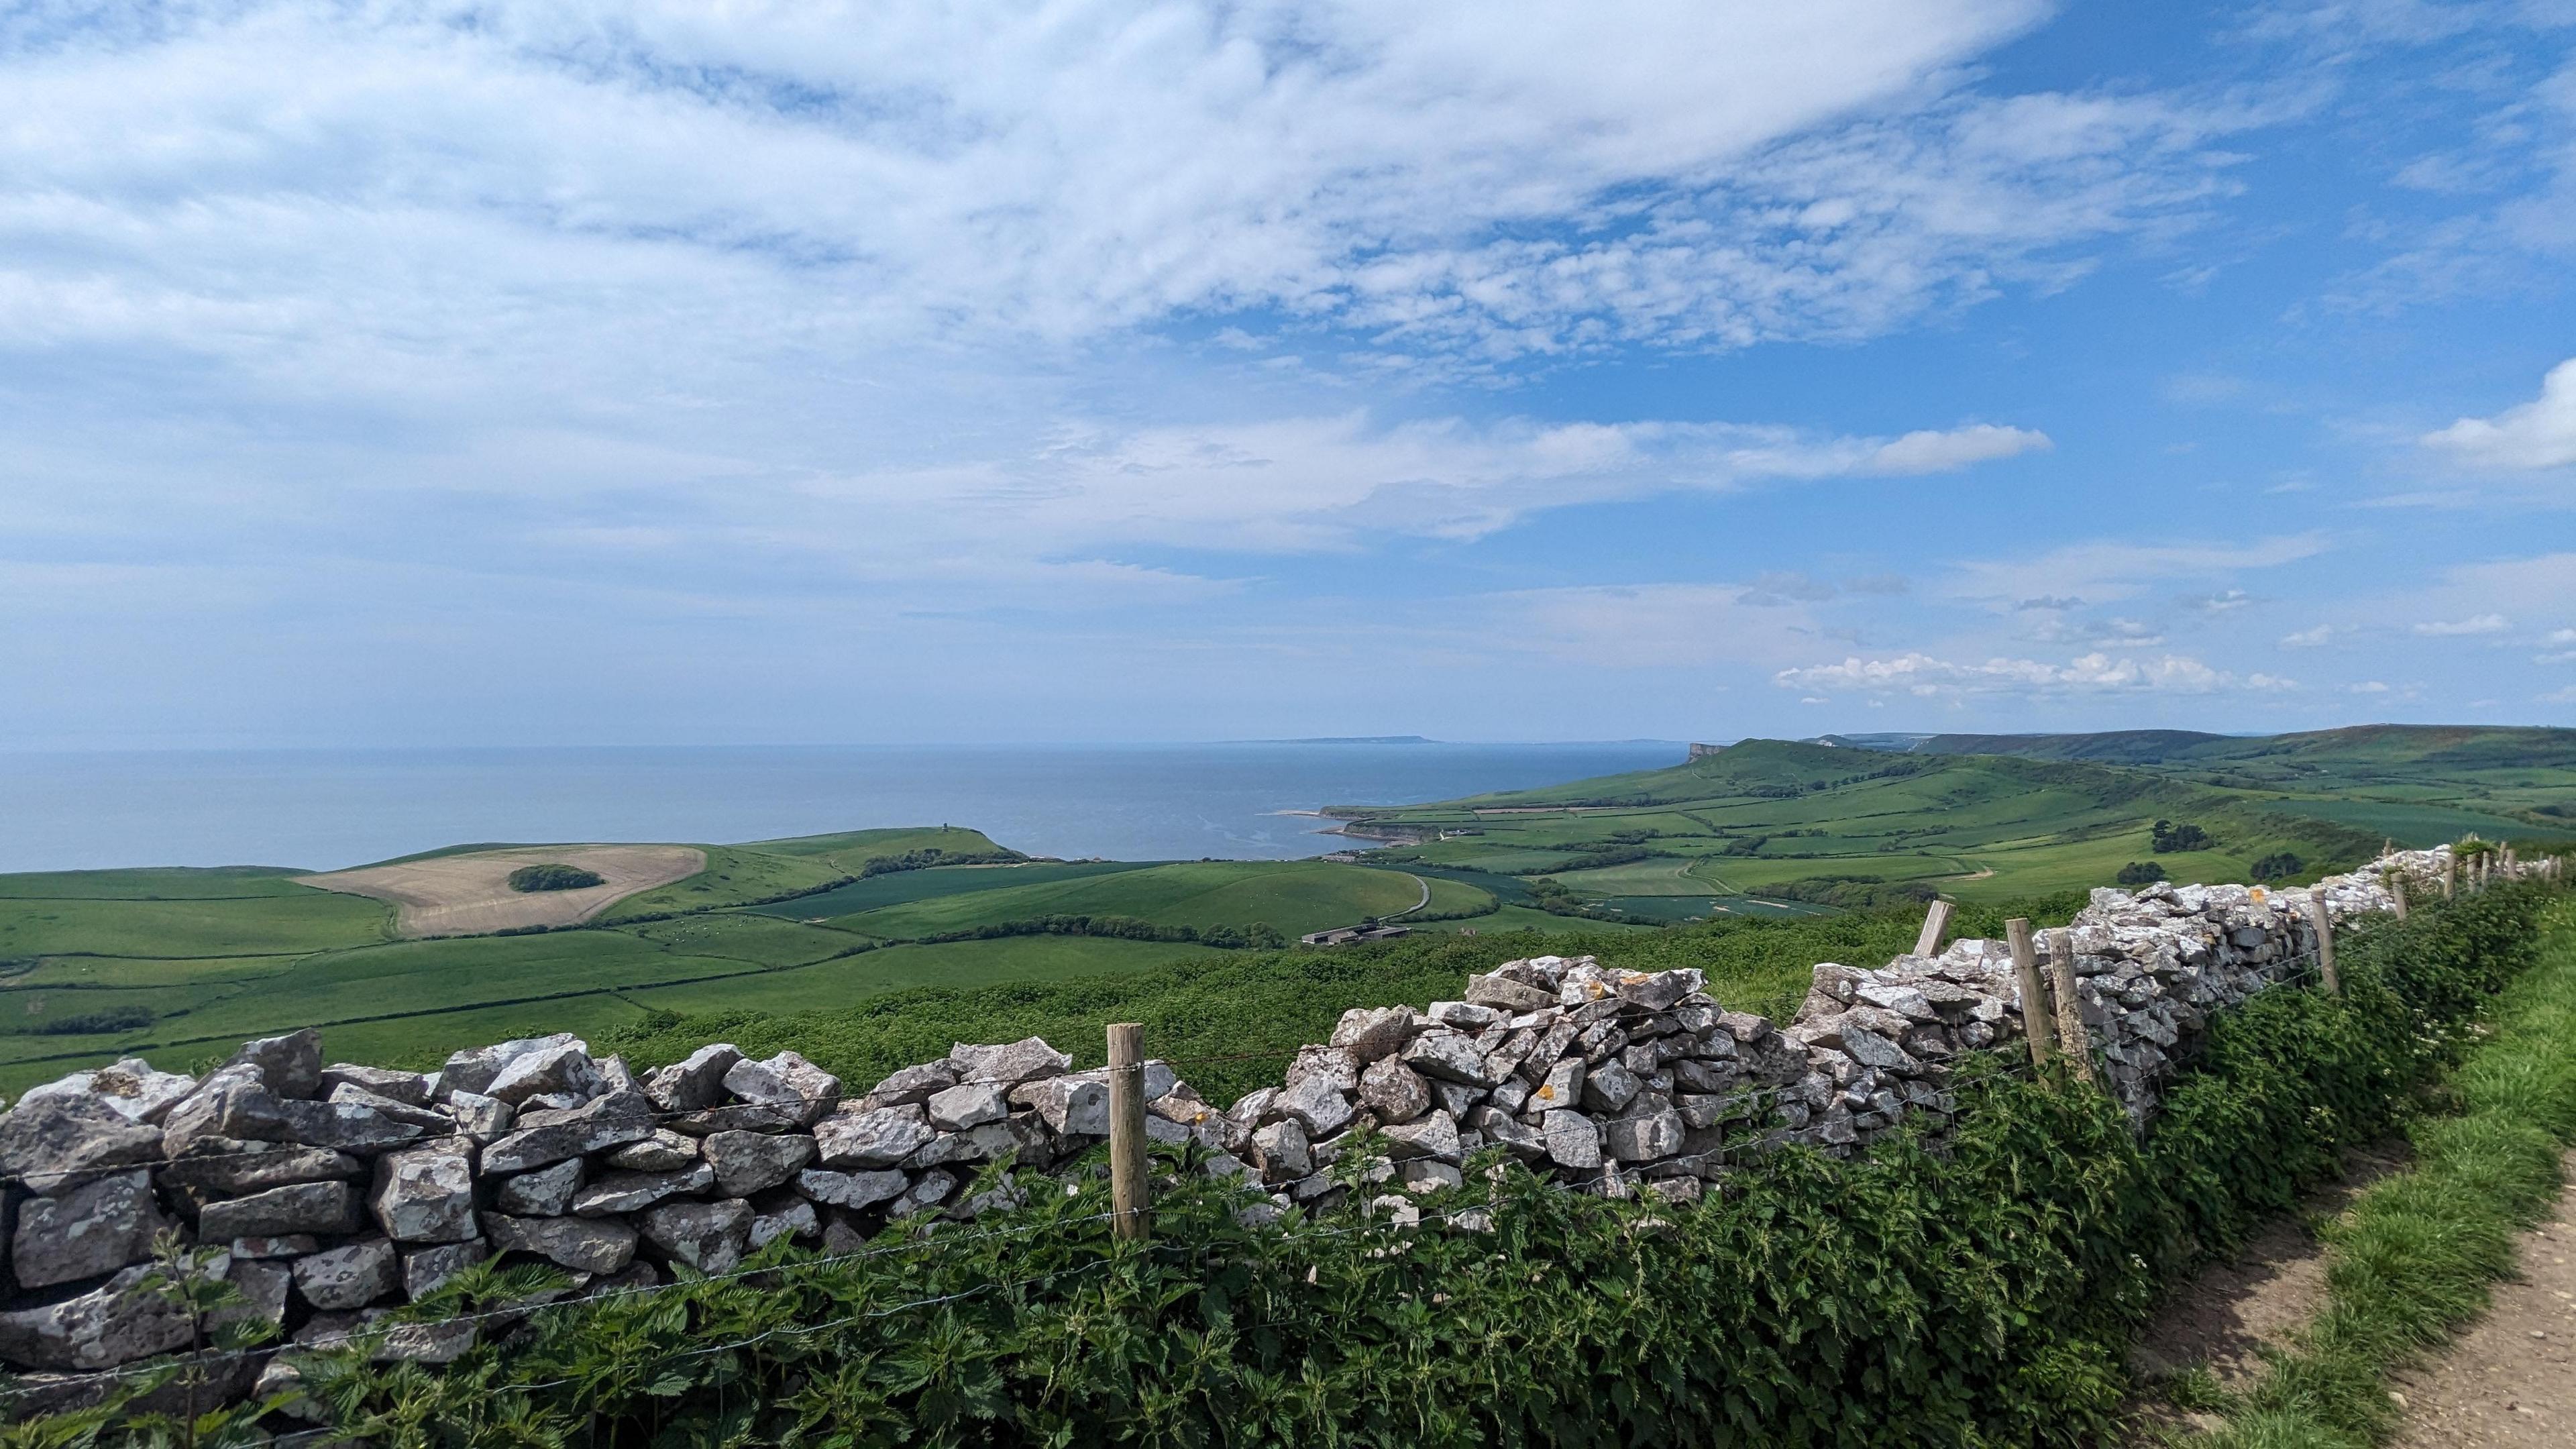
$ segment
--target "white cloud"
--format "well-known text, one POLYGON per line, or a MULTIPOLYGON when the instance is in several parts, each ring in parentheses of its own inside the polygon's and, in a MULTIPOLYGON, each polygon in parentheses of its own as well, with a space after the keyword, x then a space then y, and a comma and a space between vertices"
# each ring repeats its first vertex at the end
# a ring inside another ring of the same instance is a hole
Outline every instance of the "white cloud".
MULTIPOLYGON (((2169 655, 2145 659, 2094 652, 2057 664, 2037 660, 1997 657, 1979 663, 1949 661, 1916 651, 1872 660, 1852 655, 1838 663, 1785 669, 1775 674, 1775 683, 1790 688, 1855 690, 1876 694, 1908 694, 1921 697, 2005 694, 2038 695, 2101 693, 2209 693, 2239 685, 2237 677, 2189 656, 2169 655)), ((2260 674, 2242 682, 2258 688, 2281 688, 2289 682, 2260 674)))
POLYGON ((2561 704, 2576 704, 2576 686, 2568 686, 2536 696, 2537 702, 2561 704))
POLYGON ((2242 589, 2233 588, 2186 601, 2192 607, 2202 612, 2214 614, 2229 612, 2245 607, 2253 602, 2252 596, 2242 589))
POLYGON ((2355 694, 2379 694, 2388 692, 2391 687, 2384 682, 2374 680, 2357 683, 2347 686, 2347 692, 2355 694))
POLYGON ((2328 643, 2336 631, 2334 626, 2321 624, 2305 630, 2295 632, 2283 637, 2279 642, 2283 647, 2302 648, 2320 647, 2328 643))
POLYGON ((2508 622, 2501 614, 2489 613, 2467 618, 2447 621, 2435 620, 2418 622, 2411 627, 2416 635, 2427 637, 2462 637, 2501 633, 2508 628, 2508 622))
POLYGON ((2473 466, 2499 470, 2532 470, 2560 467, 2576 462, 2576 358, 2554 366, 2545 376, 2540 397, 2487 418, 2462 418, 2448 427, 2425 435, 2421 441, 2428 446, 2452 452, 2473 466))
POLYGON ((2243 570, 2275 567, 2324 553, 2329 545, 2320 534, 2310 533, 2261 537, 2243 544, 2164 544, 2107 538, 2056 546, 2036 555, 1960 562, 1949 590, 1952 596, 1996 602, 2020 601, 2013 606, 2062 608, 2136 597, 2161 581, 2209 577, 2243 570), (2033 590, 2048 590, 2050 597, 2033 599, 2033 590))

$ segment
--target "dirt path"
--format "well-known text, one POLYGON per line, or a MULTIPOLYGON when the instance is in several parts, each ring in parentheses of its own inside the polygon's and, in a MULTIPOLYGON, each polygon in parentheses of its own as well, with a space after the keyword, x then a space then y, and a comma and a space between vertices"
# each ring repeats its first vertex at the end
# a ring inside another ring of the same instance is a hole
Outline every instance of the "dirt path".
MULTIPOLYGON (((2400 1377, 2396 1389, 2407 1409, 2407 1424, 2395 1442, 2397 1449, 2563 1449, 2576 1443, 2576 1260, 2576 1187, 2561 1194, 2554 1218, 2523 1237, 2520 1256, 2521 1280, 2496 1285, 2489 1312, 2437 1359, 2400 1377)), ((2566 1171, 2576 1175, 2576 1152, 2566 1158, 2566 1171)))
POLYGON ((2349 1155, 2343 1180, 2304 1199, 2301 1214, 2281 1218, 2263 1227, 2234 1259, 2210 1266, 2170 1293, 2131 1353, 2132 1368, 2144 1380, 2160 1379, 2195 1365, 2206 1366, 2227 1389, 2244 1389, 2263 1371, 2262 1344, 2284 1345, 2286 1333, 2308 1324, 2323 1307, 2326 1299, 2324 1245, 2308 1230, 2308 1220, 2338 1213, 2362 1188, 2405 1165, 2405 1144, 2392 1140, 2349 1155))

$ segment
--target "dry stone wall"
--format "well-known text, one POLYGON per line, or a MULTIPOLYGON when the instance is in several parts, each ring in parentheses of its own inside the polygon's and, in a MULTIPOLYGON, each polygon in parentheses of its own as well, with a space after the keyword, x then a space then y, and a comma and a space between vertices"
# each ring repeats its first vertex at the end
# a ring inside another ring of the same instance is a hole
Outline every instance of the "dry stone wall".
MULTIPOLYGON (((461 1051, 431 1074, 325 1062, 310 1030, 254 1042, 200 1080, 130 1060, 33 1089, 0 1120, 0 1232, 7 1244, 0 1360, 64 1403, 97 1371, 191 1346, 191 1324, 151 1287, 155 1242, 173 1233, 294 1344, 329 1343, 486 1259, 546 1261, 568 1271, 579 1294, 658 1283, 676 1267, 721 1274, 782 1236, 845 1253, 894 1223, 971 1219, 1069 1166, 1108 1131, 1108 1082, 1040 1039, 967 1046, 858 1090, 791 1051, 756 1061, 721 1043, 642 1076, 566 1034, 461 1051), (979 1172, 999 1162, 1008 1174, 977 1193, 979 1172)), ((1159 1061, 1144 1069, 1151 1136, 1203 1145, 1209 1169, 1259 1184, 1270 1216, 1330 1205, 1346 1193, 1328 1169, 1357 1143, 1378 1144, 1361 1176, 1384 1211, 1411 1219, 1414 1195, 1459 1184, 1466 1155, 1491 1144, 1572 1186, 1693 1199, 1747 1146, 1799 1142, 1848 1153, 1915 1114, 1947 1117, 1951 1073, 1964 1054, 2016 1043, 2023 1008, 2004 944, 1973 939, 1867 970, 1821 963, 1802 1011, 1785 1027, 1714 1002, 1696 969, 1641 973, 1546 955, 1469 978, 1459 1001, 1346 1012, 1328 1042, 1300 1050, 1282 1080, 1220 1110, 1159 1061)), ((2419 900, 2443 877, 2445 851, 2404 852, 2309 888, 2167 886, 2097 893, 2072 926, 2080 1010, 2106 1082, 2141 1120, 2211 1014, 2294 974, 2312 954, 2311 895, 2338 918, 2390 908, 2389 876, 2413 876, 2419 900)), ((407 1325, 384 1336, 383 1355, 445 1362, 473 1343, 476 1325, 407 1325)), ((230 1391, 248 1391, 262 1364, 246 1358, 230 1391)))

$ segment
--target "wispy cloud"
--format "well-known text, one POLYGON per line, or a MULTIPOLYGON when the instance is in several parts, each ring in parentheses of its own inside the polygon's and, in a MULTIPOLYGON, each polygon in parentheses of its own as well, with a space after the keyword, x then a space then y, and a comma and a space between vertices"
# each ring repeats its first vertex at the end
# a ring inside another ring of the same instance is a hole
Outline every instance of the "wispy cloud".
POLYGON ((2510 626, 2502 614, 2489 613, 2458 620, 2432 620, 2417 622, 2412 627, 2412 632, 2421 637, 2463 637, 2502 633, 2510 626))
POLYGON ((1837 663, 1790 668, 1775 674, 1777 685, 1802 690, 1845 690, 1871 694, 1904 694, 1927 698, 1984 694, 2211 693, 2234 687, 2271 690, 2292 687, 2292 681, 2261 673, 2241 678, 2190 656, 2175 655, 2141 658, 2091 652, 2060 664, 2025 658, 1993 658, 1980 662, 1952 661, 1916 652, 1877 658, 1848 657, 1837 663))

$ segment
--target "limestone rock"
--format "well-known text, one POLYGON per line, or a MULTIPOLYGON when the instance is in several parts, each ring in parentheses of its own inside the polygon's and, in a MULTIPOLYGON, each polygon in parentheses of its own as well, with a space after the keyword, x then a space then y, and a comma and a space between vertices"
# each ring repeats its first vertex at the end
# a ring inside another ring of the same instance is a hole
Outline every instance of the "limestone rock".
POLYGON ((93 1074, 90 1092, 121 1115, 144 1124, 158 1124, 173 1106, 195 1089, 195 1079, 182 1074, 155 1071, 146 1060, 127 1057, 93 1074))
POLYGON ((1463 1151, 1455 1120, 1447 1110, 1437 1110, 1418 1121, 1387 1126, 1383 1129, 1390 1156, 1399 1161, 1414 1158, 1428 1158, 1453 1164, 1463 1160, 1463 1151))
POLYGON ((1466 1002, 1512 1012, 1525 1012, 1557 1004, 1558 996, 1555 991, 1542 989, 1497 973, 1470 976, 1464 995, 1466 1002))
POLYGON ((814 1130, 820 1161, 829 1168, 888 1168, 906 1159, 932 1139, 933 1133, 920 1107, 898 1107, 835 1115, 817 1123, 814 1130))
POLYGON ((869 1109, 926 1103, 932 1095, 957 1084, 958 1072, 945 1061, 903 1068, 883 1079, 865 1095, 861 1103, 869 1109))
POLYGON ((683 1168, 700 1157, 699 1139, 666 1130, 657 1130, 652 1136, 609 1152, 604 1159, 605 1164, 614 1169, 634 1171, 666 1171, 683 1168))
POLYGON ((754 1251, 779 1238, 799 1239, 816 1236, 820 1230, 820 1223, 812 1204, 800 1199, 793 1199, 768 1211, 755 1210, 746 1241, 747 1248, 754 1251))
POLYGON ((644 1212, 638 1225, 645 1239, 656 1245, 674 1261, 708 1274, 727 1273, 738 1267, 747 1244, 753 1211, 748 1202, 731 1198, 723 1201, 667 1203, 644 1212))
POLYGON ((869 1207, 898 1197, 908 1189, 912 1180, 902 1171, 888 1170, 863 1171, 854 1173, 808 1168, 797 1175, 797 1187, 809 1198, 832 1206, 854 1210, 869 1207))
POLYGON ((155 1268, 143 1265, 124 1269, 99 1288, 63 1301, 0 1314, 0 1360, 39 1368, 82 1371, 100 1370, 191 1346, 191 1327, 182 1309, 148 1286, 155 1268))
POLYGON ((946 1201, 959 1186, 957 1177, 942 1169, 934 1169, 921 1174, 906 1191, 888 1203, 885 1210, 889 1219, 902 1219, 935 1209, 946 1201))
POLYGON ((1391 1057, 1372 1062, 1362 1075, 1358 1093, 1360 1105, 1372 1111, 1382 1124, 1410 1122, 1430 1110, 1432 1101, 1430 1088, 1416 1071, 1391 1057))
POLYGON ((561 1113, 527 1114, 529 1119, 544 1118, 540 1125, 525 1126, 495 1141, 483 1150, 483 1171, 496 1174, 523 1172, 554 1164, 568 1158, 640 1141, 655 1135, 648 1100, 637 1094, 615 1094, 595 1099, 580 1108, 561 1113))
POLYGON ((474 1144, 463 1137, 449 1137, 378 1158, 369 1205, 379 1225, 393 1241, 428 1243, 464 1241, 475 1236, 474 1144))
POLYGON ((729 1042, 702 1047, 681 1062, 649 1072, 644 1081, 644 1091, 656 1107, 667 1112, 694 1112, 716 1105, 724 1099, 724 1075, 743 1059, 741 1051, 729 1042))
POLYGON ((356 1087, 373 1095, 415 1107, 428 1107, 431 1103, 429 1078, 419 1073, 348 1064, 332 1064, 322 1067, 319 1076, 319 1090, 326 1094, 341 1085, 356 1087))
POLYGON ((593 1218, 636 1212, 673 1198, 705 1192, 715 1186, 715 1172, 709 1164, 700 1160, 681 1170, 658 1173, 612 1173, 576 1193, 571 1200, 572 1213, 583 1218, 593 1218))
POLYGON ((1455 1031, 1434 1029, 1417 1036, 1401 1055, 1402 1063, 1425 1077, 1483 1087, 1492 1086, 1494 1079, 1474 1039, 1455 1031))
POLYGON ((291 1100, 310 1099, 318 1094, 321 1084, 320 1034, 317 1029, 307 1028, 294 1033, 246 1042, 225 1065, 256 1068, 265 1086, 279 1098, 291 1100))
POLYGON ((518 1039, 453 1053, 441 1070, 438 1079, 442 1093, 462 1091, 491 1096, 492 1085, 515 1060, 534 1054, 555 1052, 569 1046, 587 1052, 586 1044, 571 1033, 560 1033, 538 1038, 518 1039))
POLYGON ((24 1102, 0 1120, 0 1174, 21 1179, 30 1190, 44 1195, 61 1192, 115 1169, 159 1158, 164 1138, 161 1129, 132 1121, 94 1096, 66 1094, 24 1102))
POLYGON ((457 1273, 484 1261, 489 1254, 486 1245, 479 1239, 431 1246, 407 1252, 402 1255, 402 1279, 406 1297, 414 1301, 425 1298, 457 1273))
POLYGON ((576 1039, 519 1055, 506 1063, 481 1093, 515 1106, 541 1094, 572 1094, 586 1099, 601 1086, 598 1067, 588 1054, 586 1043, 576 1039))
POLYGON ((1008 1098, 1005 1086, 990 1082, 967 1082, 932 1094, 927 1103, 930 1124, 938 1130, 957 1132, 1008 1116, 1008 1098))
POLYGON ((206 1204, 199 1215, 198 1232, 203 1241, 306 1233, 341 1234, 355 1231, 359 1221, 358 1195, 348 1181, 334 1180, 283 1185, 244 1197, 206 1204))
POLYGON ((106 1274, 151 1257, 153 1236, 165 1226, 152 1192, 149 1172, 139 1168, 97 1178, 53 1197, 33 1197, 21 1204, 10 1258, 20 1287, 34 1289, 106 1274))
POLYGON ((1343 1013, 1330 1036, 1329 1045, 1344 1050, 1361 1063, 1374 1062, 1400 1052, 1411 1036, 1413 1015, 1409 1007, 1355 1008, 1343 1013))
POLYGON ((1601 1132, 1592 1120, 1573 1110, 1551 1110, 1544 1114, 1539 1127, 1550 1160, 1560 1167, 1577 1170, 1597 1169, 1602 1163, 1601 1132))
POLYGON ((515 1111, 510 1105, 479 1093, 459 1090, 447 1094, 445 1105, 457 1123, 457 1130, 487 1144, 510 1131, 514 1123, 515 1111))
POLYGON ((783 1051, 767 1059, 739 1061, 724 1074, 723 1085, 748 1103, 781 1111, 795 1126, 808 1127, 832 1111, 840 1099, 841 1083, 837 1077, 816 1067, 794 1051, 783 1051))
POLYGON ((1338 1132, 1352 1120, 1354 1112, 1350 1102, 1329 1076, 1317 1072, 1298 1080, 1280 1095, 1273 1106, 1279 1113, 1300 1123, 1310 1138, 1328 1136, 1338 1132))
POLYGON ((987 1081, 1006 1087, 1049 1076, 1061 1075, 1070 1069, 1071 1057, 1054 1049, 1034 1035, 1011 1044, 995 1046, 954 1045, 947 1060, 961 1082, 987 1081))
POLYGON ((377 1237, 295 1260, 292 1271, 296 1290, 313 1307, 327 1311, 359 1309, 392 1292, 400 1281, 400 1263, 392 1242, 377 1237))
POLYGON ((1108 1131, 1108 1088, 1104 1082, 1066 1076, 1044 1078, 1011 1089, 1009 1101, 1033 1109, 1050 1130, 1059 1135, 1105 1136, 1108 1131))
POLYGON ((508 1215, 524 1217, 557 1217, 571 1211, 574 1198, 586 1181, 586 1166, 582 1158, 571 1158, 550 1167, 502 1179, 493 1199, 493 1208, 508 1215))
POLYGON ((814 1159, 817 1149, 814 1137, 800 1135, 772 1135, 744 1132, 713 1133, 703 1140, 704 1156, 713 1170, 717 1186, 727 1197, 745 1198, 788 1181, 796 1172, 814 1159))
POLYGON ((1641 1163, 1662 1159, 1680 1151, 1685 1129, 1683 1120, 1676 1111, 1665 1109, 1648 1115, 1617 1119, 1603 1125, 1603 1142, 1610 1156, 1622 1163, 1641 1163))
POLYGON ((1253 1147, 1264 1178, 1273 1182, 1286 1182, 1305 1177, 1315 1169, 1306 1132, 1295 1119, 1287 1119, 1261 1128, 1253 1134, 1253 1147))
POLYGON ((488 1211, 480 1215, 490 1247, 497 1253, 524 1252, 547 1258, 561 1266, 580 1272, 601 1274, 618 1272, 633 1259, 637 1243, 636 1230, 621 1221, 575 1217, 523 1218, 488 1211))
POLYGON ((432 1130, 418 1121, 401 1121, 371 1106, 347 1101, 279 1100, 276 1105, 284 1123, 284 1140, 367 1156, 420 1140, 432 1130))

